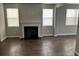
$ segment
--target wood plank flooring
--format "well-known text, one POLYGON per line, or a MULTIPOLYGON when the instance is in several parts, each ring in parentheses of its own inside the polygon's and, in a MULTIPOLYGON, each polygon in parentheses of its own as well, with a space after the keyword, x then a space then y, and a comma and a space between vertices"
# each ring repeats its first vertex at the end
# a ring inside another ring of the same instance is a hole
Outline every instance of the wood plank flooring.
POLYGON ((2 42, 0 42, 0 56, 73 56, 74 55, 75 47, 75 43, 77 42, 75 42, 77 38, 75 37, 77 36, 61 36, 59 37, 44 37, 40 39, 38 39, 32 40, 34 39, 29 40, 25 40, 17 38, 9 38, 5 40, 2 42))

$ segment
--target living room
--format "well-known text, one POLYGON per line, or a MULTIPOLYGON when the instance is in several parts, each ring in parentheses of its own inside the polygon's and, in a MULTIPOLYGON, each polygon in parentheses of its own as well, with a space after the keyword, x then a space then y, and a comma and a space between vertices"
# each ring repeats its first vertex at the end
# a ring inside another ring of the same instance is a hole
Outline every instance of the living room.
POLYGON ((25 56, 30 55, 40 55, 44 56, 57 55, 74 55, 75 50, 75 46, 76 42, 75 43, 77 36, 76 38, 77 34, 78 20, 79 4, 75 4, 59 3, 44 4, 42 3, 0 3, 0 28, 1 26, 0 31, 0 38, 1 44, 0 42, 1 48, 0 46, 1 52, 0 56, 1 55, 27 55, 25 56), (4 50, 6 49, 2 47, 4 46, 6 47, 7 51, 4 50), (57 49, 55 52, 54 49, 57 49), (55 44, 56 43, 58 44, 55 44), (53 48, 50 48, 51 47, 53 48), (20 50, 21 49, 23 50, 20 50))

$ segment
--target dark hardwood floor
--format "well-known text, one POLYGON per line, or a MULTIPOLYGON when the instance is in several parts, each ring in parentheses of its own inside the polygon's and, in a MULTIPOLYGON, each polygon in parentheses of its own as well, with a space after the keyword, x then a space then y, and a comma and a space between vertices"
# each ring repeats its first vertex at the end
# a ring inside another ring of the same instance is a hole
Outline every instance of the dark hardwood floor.
POLYGON ((77 38, 75 37, 77 36, 62 36, 58 37, 44 37, 40 39, 38 39, 32 40, 34 39, 28 40, 24 40, 17 38, 9 38, 5 40, 2 42, 0 42, 0 55, 3 56, 73 56, 74 55, 75 47, 75 43, 77 42, 75 42, 77 38))

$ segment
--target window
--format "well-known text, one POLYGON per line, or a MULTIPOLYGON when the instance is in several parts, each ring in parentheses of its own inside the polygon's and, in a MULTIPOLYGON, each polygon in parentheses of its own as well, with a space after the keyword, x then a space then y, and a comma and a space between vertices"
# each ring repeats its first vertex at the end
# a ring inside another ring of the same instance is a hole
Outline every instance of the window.
POLYGON ((66 12, 66 25, 77 25, 78 23, 78 15, 79 9, 67 9, 66 12))
POLYGON ((6 9, 7 15, 7 17, 8 27, 19 27, 19 21, 18 12, 18 8, 8 8, 6 9))
POLYGON ((43 9, 43 26, 52 26, 53 24, 53 9, 43 9))

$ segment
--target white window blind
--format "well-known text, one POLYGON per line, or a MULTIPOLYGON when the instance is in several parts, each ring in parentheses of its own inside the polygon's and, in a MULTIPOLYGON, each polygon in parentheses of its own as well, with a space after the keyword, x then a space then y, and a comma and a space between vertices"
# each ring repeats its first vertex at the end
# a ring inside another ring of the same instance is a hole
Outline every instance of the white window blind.
POLYGON ((66 25, 77 25, 78 23, 78 17, 79 9, 67 9, 66 12, 66 25))
POLYGON ((53 24, 53 9, 43 9, 43 26, 52 26, 53 24))
POLYGON ((7 15, 7 17, 8 27, 19 27, 19 21, 18 12, 18 8, 8 8, 6 9, 7 15))

